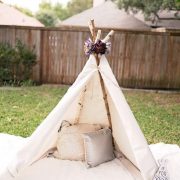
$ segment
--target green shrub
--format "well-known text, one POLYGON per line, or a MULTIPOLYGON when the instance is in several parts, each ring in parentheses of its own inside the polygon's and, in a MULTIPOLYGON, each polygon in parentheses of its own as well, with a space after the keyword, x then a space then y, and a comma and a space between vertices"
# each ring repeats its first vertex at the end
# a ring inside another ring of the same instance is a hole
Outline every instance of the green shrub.
POLYGON ((22 84, 23 80, 24 81, 30 80, 31 75, 33 66, 36 64, 36 59, 37 57, 35 51, 35 47, 31 49, 26 45, 24 44, 19 40, 17 40, 15 46, 13 47, 8 43, 0 43, 0 85, 14 85, 18 86, 22 84))
POLYGON ((37 57, 35 53, 35 46, 33 49, 29 49, 29 47, 28 47, 20 41, 18 40, 16 44, 16 50, 19 55, 23 70, 23 80, 28 80, 30 77, 32 73, 32 69, 33 67, 36 63, 36 59, 37 57))
POLYGON ((30 79, 26 80, 21 81, 20 85, 24 87, 33 86, 35 85, 35 82, 34 82, 30 79))
POLYGON ((1 83, 5 81, 9 81, 13 79, 13 64, 15 57, 15 53, 16 55, 15 49, 14 49, 9 45, 11 44, 5 43, 1 43, 0 46, 0 81, 1 83))

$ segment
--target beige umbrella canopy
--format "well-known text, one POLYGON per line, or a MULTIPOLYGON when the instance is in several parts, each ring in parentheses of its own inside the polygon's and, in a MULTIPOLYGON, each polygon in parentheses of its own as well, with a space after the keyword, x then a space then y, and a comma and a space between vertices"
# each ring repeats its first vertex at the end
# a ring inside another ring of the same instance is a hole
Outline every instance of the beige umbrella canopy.
POLYGON ((98 25, 98 27, 116 28, 129 29, 137 29, 139 30, 150 29, 150 27, 140 20, 136 18, 132 15, 128 14, 123 10, 118 9, 117 5, 114 3, 110 1, 106 1, 100 5, 89 9, 84 11, 83 12, 73 16, 63 21, 62 24, 66 25, 83 26, 87 26, 87 22, 91 19, 94 19, 98 25))

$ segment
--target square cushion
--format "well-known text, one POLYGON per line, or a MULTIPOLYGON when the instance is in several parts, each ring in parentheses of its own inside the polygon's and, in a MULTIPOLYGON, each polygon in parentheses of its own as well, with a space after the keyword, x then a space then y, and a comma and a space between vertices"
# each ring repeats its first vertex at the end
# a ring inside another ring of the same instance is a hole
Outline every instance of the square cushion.
POLYGON ((114 159, 115 157, 113 151, 113 145, 112 138, 112 134, 110 129, 106 128, 107 129, 102 129, 97 131, 88 133, 84 133, 83 137, 84 137, 85 156, 85 161, 87 165, 87 167, 94 167, 100 164, 114 159))
POLYGON ((58 134, 57 147, 57 152, 55 156, 60 159, 67 160, 83 161, 85 160, 85 156, 84 145, 82 134, 85 133, 96 131, 102 128, 100 127, 102 126, 95 124, 87 124, 83 123, 71 125, 67 123, 64 125, 63 125, 58 134))

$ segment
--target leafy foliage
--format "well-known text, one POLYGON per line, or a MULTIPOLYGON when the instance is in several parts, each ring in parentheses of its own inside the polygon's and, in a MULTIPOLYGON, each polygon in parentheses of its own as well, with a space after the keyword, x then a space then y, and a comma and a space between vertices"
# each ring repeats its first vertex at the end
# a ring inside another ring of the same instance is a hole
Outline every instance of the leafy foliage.
POLYGON ((87 1, 81 0, 70 0, 72 1, 68 2, 67 6, 68 16, 71 16, 81 12, 85 10, 90 8, 91 6, 92 8, 93 2, 92 0, 85 0, 87 1))
POLYGON ((23 8, 16 5, 14 5, 15 8, 25 14, 31 17, 33 17, 33 15, 32 11, 26 8, 23 8))
POLYGON ((20 61, 19 61, 23 66, 23 70, 24 78, 22 79, 27 80, 29 79, 32 72, 30 71, 32 71, 32 67, 36 64, 36 59, 37 57, 35 53, 35 47, 32 49, 31 49, 20 41, 19 39, 16 44, 16 52, 18 53, 20 61))
POLYGON ((32 49, 31 49, 24 44, 19 40, 17 40, 15 47, 13 47, 8 43, 0 43, 0 84, 3 85, 9 84, 16 85, 20 85, 21 81, 26 80, 28 80, 30 77, 32 72, 32 68, 36 63, 36 56, 34 48, 32 49))
POLYGON ((51 27, 56 25, 57 19, 57 18, 53 12, 49 11, 41 11, 36 14, 36 18, 47 27, 51 27))
POLYGON ((119 8, 125 8, 125 10, 131 10, 133 11, 142 10, 142 12, 144 12, 146 18, 152 16, 152 14, 154 18, 159 18, 158 13, 159 10, 164 10, 162 9, 171 10, 179 10, 180 8, 180 0, 117 0, 117 5, 118 3, 119 8))
POLYGON ((73 15, 81 12, 86 9, 90 8, 92 5, 92 0, 86 0, 88 1, 80 0, 72 0, 66 5, 68 6, 64 7, 61 5, 63 4, 57 3, 54 5, 47 1, 42 1, 39 6, 39 10, 36 14, 36 18, 44 24, 44 25, 49 27, 56 26, 56 24, 60 21, 65 19, 73 15))
POLYGON ((39 6, 39 10, 36 14, 36 18, 47 27, 54 26, 55 26, 55 25, 57 21, 57 17, 54 11, 53 12, 53 7, 51 3, 50 2, 42 1, 39 6))
POLYGON ((56 3, 54 7, 53 8, 54 13, 55 13, 59 20, 63 20, 67 18, 68 16, 69 18, 69 14, 67 8, 62 6, 60 3, 56 3))
POLYGON ((14 70, 13 65, 17 63, 18 65, 19 58, 17 56, 15 49, 10 46, 10 44, 6 43, 1 43, 0 46, 0 83, 2 83, 4 81, 9 81, 15 79, 13 71, 14 70))

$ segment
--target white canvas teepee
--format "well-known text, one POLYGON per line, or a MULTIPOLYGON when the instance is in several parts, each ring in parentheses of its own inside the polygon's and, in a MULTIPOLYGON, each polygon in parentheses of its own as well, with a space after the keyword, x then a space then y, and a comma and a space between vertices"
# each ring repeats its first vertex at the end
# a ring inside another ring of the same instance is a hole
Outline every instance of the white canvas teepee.
POLYGON ((58 134, 58 130, 63 119, 64 120, 68 120, 73 123, 76 122, 79 111, 79 102, 83 100, 83 107, 80 114, 79 122, 101 124, 106 126, 109 125, 106 109, 105 107, 99 80, 98 71, 101 73, 105 86, 110 110, 112 129, 114 139, 118 147, 121 151, 140 171, 144 179, 151 180, 157 170, 157 166, 144 137, 130 109, 112 72, 105 56, 101 56, 99 68, 97 67, 95 57, 91 55, 84 68, 73 85, 69 89, 65 96, 30 137, 26 141, 24 145, 16 155, 16 157, 8 166, 9 172, 14 176, 21 172, 25 167, 30 165, 39 159, 51 148, 55 147, 58 134), (82 93, 84 93, 84 98, 82 98, 82 93), (84 91, 85 87, 87 91, 84 91))
POLYGON ((143 180, 152 180, 157 170, 157 166, 147 143, 143 135, 129 106, 126 101, 122 92, 113 74, 105 55, 101 55, 99 61, 99 65, 97 65, 97 57, 91 54, 84 68, 74 83, 65 95, 57 105, 30 137, 25 140, 21 148, 12 160, 7 166, 7 170, 11 176, 16 177, 27 167, 41 159, 49 150, 55 147, 58 135, 58 130, 63 120, 67 120, 73 123, 79 123, 100 124, 104 126, 109 126, 112 130, 113 137, 117 150, 121 151, 124 155, 140 173, 143 180))

